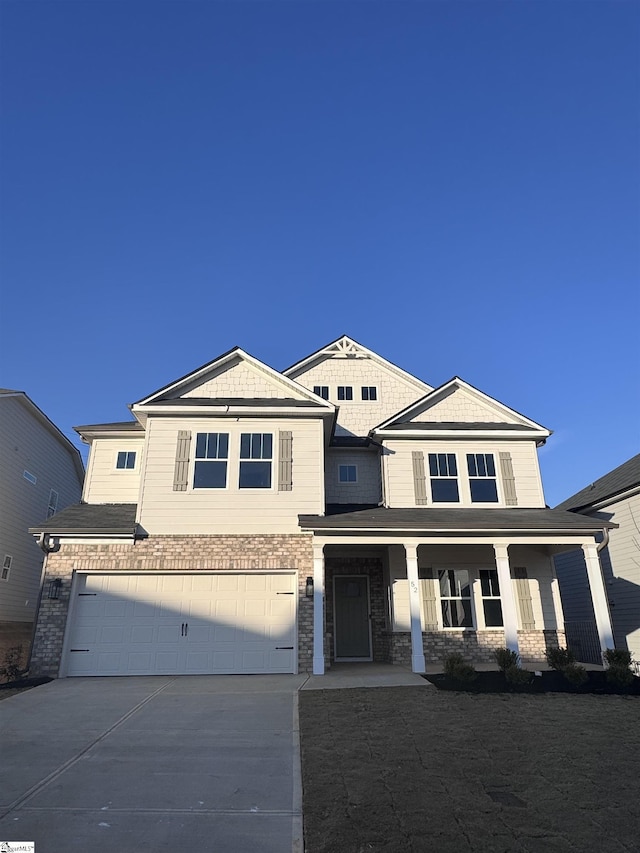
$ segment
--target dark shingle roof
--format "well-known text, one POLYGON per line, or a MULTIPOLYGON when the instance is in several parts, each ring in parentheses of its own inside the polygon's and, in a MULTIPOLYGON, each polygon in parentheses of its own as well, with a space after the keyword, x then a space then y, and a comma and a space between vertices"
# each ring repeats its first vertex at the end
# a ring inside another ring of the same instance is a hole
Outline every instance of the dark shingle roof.
POLYGON ((134 535, 137 531, 137 526, 135 521, 137 504, 93 504, 79 503, 69 507, 54 515, 37 526, 29 528, 29 533, 37 533, 41 532, 62 534, 85 533, 112 535, 134 535))
POLYGON ((450 509, 430 508, 386 508, 375 508, 322 516, 299 515, 299 523, 302 528, 320 530, 343 529, 376 530, 380 529, 422 531, 480 531, 503 530, 511 531, 534 530, 574 531, 599 529, 617 526, 610 523, 583 517, 572 513, 544 508, 483 509, 467 508, 450 509))
POLYGON ((345 448, 366 448, 374 444, 376 448, 380 448, 379 444, 368 437, 362 437, 353 435, 347 436, 342 435, 338 436, 334 435, 331 441, 330 447, 345 448))
POLYGON ((525 431, 530 432, 535 431, 533 427, 521 424, 494 422, 461 422, 405 422, 391 425, 385 429, 392 430, 451 430, 455 429, 466 430, 490 430, 513 431, 525 431))
POLYGON ((99 424, 91 424, 75 426, 74 430, 78 432, 87 431, 103 431, 107 432, 112 431, 145 431, 141 424, 137 421, 132 420, 133 421, 103 423, 99 424))
POLYGON ((640 485, 640 453, 559 504, 556 509, 568 510, 576 512, 624 492, 631 488, 640 485))
POLYGON ((316 407, 323 408, 323 405, 312 400, 308 399, 284 398, 233 398, 188 397, 154 401, 154 405, 171 407, 192 406, 241 406, 245 407, 256 406, 283 407, 316 407))

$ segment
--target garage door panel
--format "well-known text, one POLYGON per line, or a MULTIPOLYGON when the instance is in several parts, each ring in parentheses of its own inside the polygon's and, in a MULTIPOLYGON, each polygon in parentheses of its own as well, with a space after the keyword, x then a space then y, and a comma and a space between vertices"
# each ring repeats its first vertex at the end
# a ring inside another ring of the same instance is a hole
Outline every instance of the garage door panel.
POLYGON ((278 593, 293 593, 298 579, 292 574, 273 574, 256 572, 243 574, 117 573, 111 575, 79 574, 76 585, 75 617, 69 631, 68 649, 88 650, 67 655, 68 675, 294 672, 295 664, 294 649, 276 650, 276 646, 293 646, 295 641, 295 595, 278 593))

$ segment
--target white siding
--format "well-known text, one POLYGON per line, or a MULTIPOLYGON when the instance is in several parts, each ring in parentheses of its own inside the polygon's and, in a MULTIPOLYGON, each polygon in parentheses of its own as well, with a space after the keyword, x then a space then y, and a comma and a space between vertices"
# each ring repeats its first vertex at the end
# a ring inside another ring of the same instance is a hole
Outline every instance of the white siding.
POLYGON ((519 423, 515 418, 507 417, 503 409, 499 411, 487 403, 479 399, 465 389, 456 388, 441 400, 432 405, 427 407, 417 415, 411 418, 411 422, 462 422, 471 423, 475 422, 486 423, 519 423))
POLYGON ((142 527, 151 534, 274 533, 299 533, 298 513, 321 514, 324 510, 323 465, 323 430, 321 420, 295 419, 150 418, 147 425, 147 442, 139 516, 142 527), (229 432, 229 456, 227 470, 227 489, 192 489, 196 436, 198 432, 229 432), (238 489, 240 434, 244 432, 273 433, 272 489, 238 489), (292 431, 293 437, 293 487, 291 491, 277 492, 278 434, 279 429, 292 431), (179 429, 192 432, 189 485, 186 492, 173 491, 174 468, 177 436, 179 429))
POLYGON ((372 359, 366 358, 358 358, 350 359, 334 357, 315 365, 295 377, 295 381, 311 390, 317 385, 329 387, 329 400, 339 407, 336 431, 336 435, 367 435, 372 428, 426 394, 417 383, 413 384, 372 359), (362 386, 375 386, 377 390, 377 400, 372 402, 361 400, 361 390, 362 386), (337 398, 337 386, 352 386, 354 401, 342 401, 337 398))
POLYGON ((184 397, 224 398, 304 399, 303 393, 290 388, 276 380, 257 368, 250 366, 239 358, 230 364, 227 364, 208 376, 204 382, 193 383, 179 396, 184 397))
POLYGON ((28 528, 46 520, 51 489, 58 493, 58 511, 80 500, 82 486, 71 453, 37 418, 17 397, 2 397, 0 401, 0 469, 2 476, 0 487, 0 567, 6 554, 13 558, 8 580, 0 582, 0 621, 28 622, 33 619, 38 595, 43 554, 28 528), (29 482, 23 475, 25 470, 36 477, 36 484, 29 482))
POLYGON ((133 438, 102 438, 93 440, 91 446, 83 499, 88 503, 137 503, 139 494, 144 445, 144 436, 133 438), (135 467, 132 469, 116 469, 117 454, 123 451, 136 452, 135 467))
POLYGON ((326 451, 325 468, 325 480, 326 502, 339 504, 360 503, 376 504, 381 501, 380 457, 377 452, 365 451, 352 451, 331 449, 326 451), (339 483, 339 465, 355 465, 357 469, 357 483, 339 483))
POLYGON ((456 453, 460 502, 454 506, 479 506, 471 502, 468 480, 466 453, 493 453, 497 473, 499 502, 494 504, 482 504, 483 507, 505 507, 505 501, 500 479, 499 462, 499 451, 506 451, 511 454, 518 502, 519 507, 545 507, 536 449, 534 441, 499 440, 450 440, 393 440, 385 441, 383 459, 387 489, 386 499, 389 507, 416 507, 411 451, 422 451, 425 455, 425 470, 427 474, 427 486, 428 504, 434 506, 447 506, 443 504, 432 504, 430 494, 430 482, 428 464, 428 453, 456 453))
POLYGON ((625 640, 635 660, 640 660, 640 493, 602 510, 620 527, 611 531, 609 544, 607 549, 612 571, 610 598, 614 631, 616 642, 623 646, 625 640))

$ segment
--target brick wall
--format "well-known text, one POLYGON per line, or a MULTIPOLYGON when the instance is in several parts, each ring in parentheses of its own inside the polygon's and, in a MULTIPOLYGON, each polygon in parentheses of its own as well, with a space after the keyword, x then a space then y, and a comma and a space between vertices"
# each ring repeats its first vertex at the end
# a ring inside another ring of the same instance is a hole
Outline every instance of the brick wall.
POLYGON ((313 623, 313 602, 305 596, 306 577, 313 574, 311 534, 300 535, 204 536, 156 536, 130 544, 96 545, 63 545, 59 551, 48 556, 44 590, 51 579, 60 578, 63 582, 59 600, 43 599, 38 618, 30 670, 31 675, 58 675, 69 602, 72 575, 74 571, 183 571, 268 570, 296 569, 298 573, 298 643, 300 671, 312 671, 313 623))

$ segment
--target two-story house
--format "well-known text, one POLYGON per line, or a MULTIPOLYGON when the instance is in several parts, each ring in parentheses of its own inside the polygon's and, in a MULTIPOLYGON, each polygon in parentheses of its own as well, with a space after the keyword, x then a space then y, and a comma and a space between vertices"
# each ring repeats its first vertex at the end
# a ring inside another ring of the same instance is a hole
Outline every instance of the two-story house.
POLYGON ((475 662, 491 662, 497 646, 519 650, 524 660, 543 660, 545 648, 563 642, 563 618, 552 555, 576 547, 584 552, 603 647, 613 644, 594 538, 608 523, 545 507, 536 449, 551 435, 548 430, 457 378, 435 389, 345 335, 280 373, 237 348, 130 405, 133 421, 77 427, 90 452, 83 501, 33 528, 47 551, 47 580, 51 594, 42 600, 32 670, 55 675, 101 675, 195 673, 323 672, 332 661, 383 661, 410 665, 418 673, 456 649, 475 662))
POLYGON ((84 475, 84 468, 80 453, 24 391, 0 388, 0 664, 6 649, 22 645, 24 660, 28 654, 37 607, 44 555, 29 531, 29 526, 80 500, 84 475))

